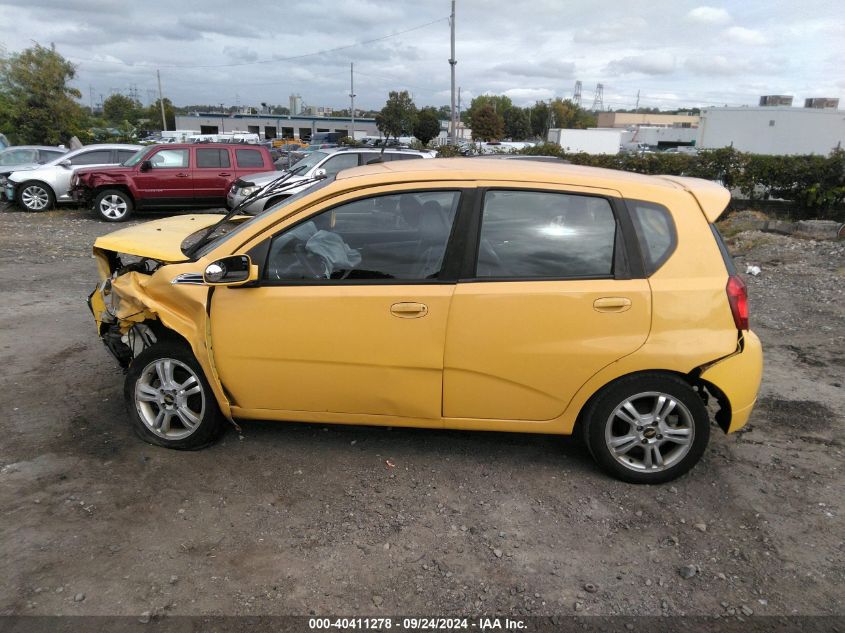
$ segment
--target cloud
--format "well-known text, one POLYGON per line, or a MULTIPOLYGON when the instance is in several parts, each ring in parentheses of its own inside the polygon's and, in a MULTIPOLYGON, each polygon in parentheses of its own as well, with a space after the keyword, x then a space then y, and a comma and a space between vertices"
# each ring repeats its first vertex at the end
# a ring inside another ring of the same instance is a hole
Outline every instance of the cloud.
POLYGON ((767 39, 760 31, 738 26, 727 28, 723 33, 724 37, 729 40, 739 44, 752 46, 759 45, 767 44, 767 39))
POLYGON ((515 76, 566 79, 574 78, 575 73, 575 64, 570 62, 553 61, 545 62, 534 62, 530 61, 526 62, 513 61, 495 65, 490 70, 494 72, 500 72, 515 76))
POLYGON ((684 65, 686 69, 698 75, 709 76, 738 76, 746 74, 753 75, 763 75, 776 74, 789 67, 789 60, 781 58, 761 59, 743 59, 731 58, 721 55, 695 57, 687 59, 684 65))
POLYGON ((228 56, 233 62, 252 62, 258 60, 259 56, 257 52, 246 46, 225 46, 223 50, 224 55, 228 56))
POLYGON ((532 104, 538 100, 545 100, 555 97, 554 91, 550 89, 540 88, 510 88, 501 93, 508 97, 517 105, 523 106, 532 104))
POLYGON ((576 30, 572 38, 574 43, 583 43, 588 44, 629 42, 640 33, 647 32, 651 27, 643 17, 632 17, 627 19, 604 23, 592 28, 580 29, 576 30))
POLYGON ((666 75, 674 72, 676 65, 675 59, 671 56, 660 54, 650 54, 638 56, 630 56, 614 60, 608 63, 605 69, 609 74, 616 75, 621 75, 637 73, 648 75, 666 75))
POLYGON ((689 11, 686 16, 688 20, 704 24, 708 24, 721 25, 729 23, 732 21, 731 15, 726 9, 722 8, 707 6, 699 6, 689 11))

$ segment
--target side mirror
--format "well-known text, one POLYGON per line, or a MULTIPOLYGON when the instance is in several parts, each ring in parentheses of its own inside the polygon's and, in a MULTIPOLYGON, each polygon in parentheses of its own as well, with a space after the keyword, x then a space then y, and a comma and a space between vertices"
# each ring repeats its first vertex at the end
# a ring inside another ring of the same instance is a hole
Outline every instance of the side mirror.
POLYGON ((70 159, 64 159, 58 164, 67 169, 71 169, 72 164, 70 159))
POLYGON ((250 257, 246 255, 234 255, 217 260, 209 264, 204 271, 203 279, 206 284, 231 286, 242 285, 258 279, 258 267, 252 264, 250 257))
POLYGON ((328 175, 327 174, 326 170, 323 168, 319 168, 314 171, 313 177, 316 178, 324 178, 328 175))
POLYGON ((140 165, 140 171, 144 172, 148 171, 152 169, 152 164, 150 160, 143 160, 140 165))

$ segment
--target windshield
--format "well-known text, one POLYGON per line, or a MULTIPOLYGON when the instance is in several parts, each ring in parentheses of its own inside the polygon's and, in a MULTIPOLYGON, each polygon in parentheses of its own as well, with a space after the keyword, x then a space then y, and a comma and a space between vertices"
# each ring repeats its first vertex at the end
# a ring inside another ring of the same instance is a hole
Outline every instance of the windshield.
POLYGON ((310 153, 292 166, 290 172, 295 175, 302 175, 329 155, 325 153, 315 151, 310 153))
MULTIPOLYGON (((200 259, 206 254, 230 238, 240 233, 244 228, 249 226, 253 221, 271 211, 275 211, 296 203, 304 197, 312 194, 334 181, 334 177, 328 177, 302 191, 287 198, 275 205, 267 208, 246 219, 241 216, 236 216, 227 222, 219 226, 209 237, 209 241, 192 255, 193 260, 200 259)), ((188 254, 191 248, 204 233, 205 228, 193 234, 184 241, 181 246, 183 253, 188 254)))
POLYGON ((139 150, 122 164, 122 166, 130 167, 134 166, 140 162, 144 156, 149 150, 148 146, 139 150))
POLYGON ((23 165, 21 164, 34 163, 36 160, 36 151, 31 149, 11 148, 0 152, 0 166, 23 165))

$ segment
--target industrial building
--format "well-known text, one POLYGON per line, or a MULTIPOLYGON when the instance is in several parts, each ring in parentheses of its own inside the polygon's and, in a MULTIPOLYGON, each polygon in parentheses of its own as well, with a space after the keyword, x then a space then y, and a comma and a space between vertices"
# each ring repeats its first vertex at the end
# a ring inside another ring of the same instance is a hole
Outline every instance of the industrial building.
MULTIPOLYGON (((815 107, 760 106, 756 107, 729 107, 707 108, 702 111, 696 146, 701 149, 732 147, 740 151, 768 155, 792 155, 813 154, 826 155, 836 148, 842 148, 845 143, 845 111, 826 107, 815 107)), ((814 99, 810 102, 821 102, 821 99, 814 99)))
POLYGON ((357 138, 380 135, 373 118, 354 118, 354 131, 350 117, 294 115, 203 113, 176 116, 176 130, 195 130, 202 134, 221 134, 239 132, 258 134, 262 139, 287 138, 308 139, 318 132, 339 132, 357 138))
POLYGON ((630 128, 636 126, 669 127, 697 127, 699 123, 699 116, 695 115, 643 113, 609 112, 599 112, 597 116, 597 128, 630 128))

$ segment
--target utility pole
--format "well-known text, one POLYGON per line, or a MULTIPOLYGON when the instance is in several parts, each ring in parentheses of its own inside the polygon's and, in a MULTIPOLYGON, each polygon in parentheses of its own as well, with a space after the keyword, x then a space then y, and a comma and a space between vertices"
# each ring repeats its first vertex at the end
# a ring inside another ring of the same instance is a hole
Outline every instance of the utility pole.
POLYGON ((94 113, 94 87, 90 85, 89 86, 89 103, 92 116, 94 113))
POLYGON ((638 90, 636 100, 636 106, 635 110, 637 111, 639 110, 640 94, 640 90, 638 90))
MULTIPOLYGON (((458 123, 458 127, 460 126, 461 108, 461 88, 459 85, 458 89, 457 108, 457 117, 456 119, 458 123)), ((458 131, 457 128, 455 133, 457 139, 457 133, 458 131)))
POLYGON ((450 25, 451 29, 451 58, 448 60, 451 67, 451 144, 455 145, 456 141, 457 114, 456 109, 456 89, 455 68, 457 61, 455 58, 455 0, 452 0, 451 5, 450 25))
POLYGON ((163 96, 161 82, 160 74, 160 70, 157 69, 157 77, 159 96, 160 105, 162 120, 162 127, 163 131, 167 131, 167 126, 165 114, 165 109, 163 101, 163 96))
POLYGON ((354 62, 350 62, 350 105, 351 127, 351 133, 350 135, 353 141, 355 140, 355 132, 354 128, 355 124, 355 110, 354 101, 355 97, 354 88, 354 62))

